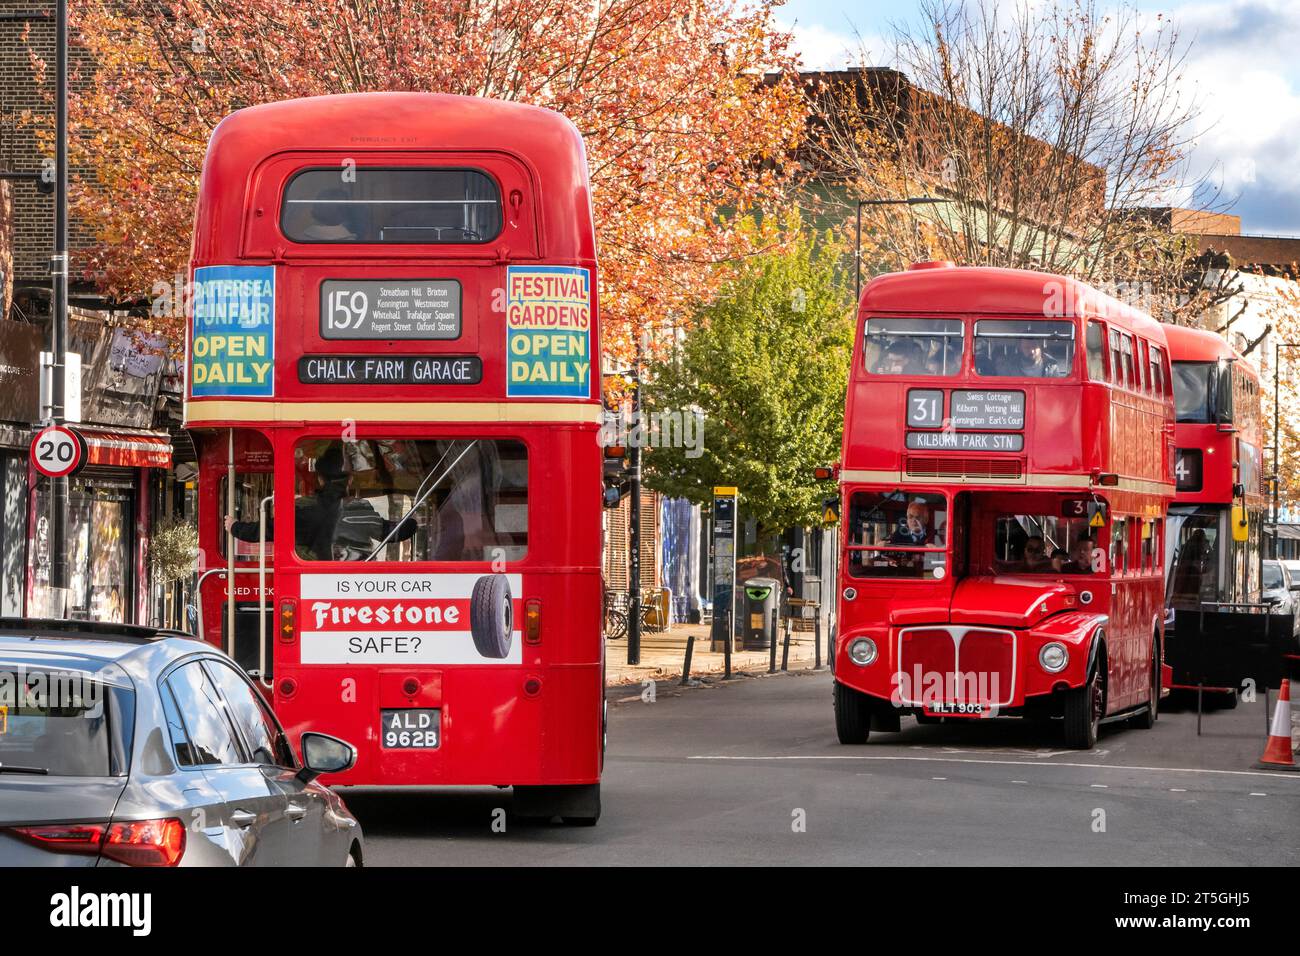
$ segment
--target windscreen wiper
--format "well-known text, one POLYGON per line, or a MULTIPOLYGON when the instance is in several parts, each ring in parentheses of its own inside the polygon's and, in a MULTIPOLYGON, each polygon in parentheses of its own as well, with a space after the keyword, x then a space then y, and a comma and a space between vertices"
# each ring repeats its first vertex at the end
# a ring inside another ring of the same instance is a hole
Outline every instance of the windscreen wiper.
POLYGON ((0 773, 32 774, 33 775, 49 775, 49 768, 37 767, 32 767, 0 763, 0 773))

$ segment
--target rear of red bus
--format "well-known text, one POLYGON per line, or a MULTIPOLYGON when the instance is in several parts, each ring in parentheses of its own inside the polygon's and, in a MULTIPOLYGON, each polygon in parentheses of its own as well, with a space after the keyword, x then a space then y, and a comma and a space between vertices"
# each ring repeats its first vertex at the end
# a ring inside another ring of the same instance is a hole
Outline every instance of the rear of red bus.
POLYGON ((573 124, 548 110, 479 99, 428 94, 356 94, 270 104, 233 113, 213 133, 202 175, 192 266, 196 283, 188 348, 187 419, 199 455, 202 636, 229 649, 257 677, 295 741, 307 729, 338 735, 358 748, 357 764, 330 784, 514 786, 516 813, 594 823, 598 817, 604 718, 600 559, 601 481, 595 245, 584 151, 573 124))
POLYGON ((1076 282, 1046 274, 928 264, 876 279, 863 292, 849 388, 840 473, 843 541, 834 665, 837 730, 843 743, 864 743, 872 730, 898 730, 904 713, 928 721, 1020 715, 1059 719, 1070 746, 1092 747, 1102 721, 1127 717, 1154 721, 1167 672, 1162 663, 1162 525, 1169 498, 1173 424, 1166 348, 1158 323, 1076 282))

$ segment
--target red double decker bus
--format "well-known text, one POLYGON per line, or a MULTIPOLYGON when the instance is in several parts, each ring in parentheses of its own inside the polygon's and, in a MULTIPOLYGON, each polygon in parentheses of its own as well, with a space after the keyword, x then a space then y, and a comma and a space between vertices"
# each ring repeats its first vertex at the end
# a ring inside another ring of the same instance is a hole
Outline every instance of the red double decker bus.
POLYGON ((1150 727, 1163 689, 1163 523, 1173 492, 1174 410, 1165 333, 1153 319, 1073 280, 1040 273, 923 262, 906 272, 876 277, 861 296, 839 474, 844 515, 834 682, 835 722, 841 743, 864 743, 871 730, 897 730, 902 713, 926 722, 941 718, 1021 715, 1060 718, 1068 746, 1092 747, 1102 721, 1124 717, 1150 727))
POLYGON ((599 817, 604 715, 600 561, 601 468, 595 244, 584 145, 571 122, 546 109, 473 98, 407 92, 320 97, 253 107, 230 115, 213 132, 202 173, 192 259, 194 294, 187 348, 186 420, 200 459, 201 630, 255 674, 292 736, 312 728, 340 735, 360 750, 355 767, 328 782, 345 785, 513 785, 515 813, 593 823, 599 817))
MULTIPOLYGON (((1170 510, 1167 528, 1168 573, 1167 604, 1175 631, 1168 642, 1175 688, 1202 685, 1214 668, 1207 665, 1212 655, 1195 654, 1194 643, 1203 638, 1215 643, 1232 642, 1237 631, 1261 631, 1268 620, 1260 615, 1262 541, 1266 501, 1263 484, 1260 377, 1253 367, 1219 335, 1200 329, 1166 325, 1176 409, 1176 499, 1170 510), (1185 628, 1179 626, 1180 611, 1188 620, 1185 628)), ((1229 695, 1229 703, 1236 703, 1236 686, 1209 687, 1229 695)))

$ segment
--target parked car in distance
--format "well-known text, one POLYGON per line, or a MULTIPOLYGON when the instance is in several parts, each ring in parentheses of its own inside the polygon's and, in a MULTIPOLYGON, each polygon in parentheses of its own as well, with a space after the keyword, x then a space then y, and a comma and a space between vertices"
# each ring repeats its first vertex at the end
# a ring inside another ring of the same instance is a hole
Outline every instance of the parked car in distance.
POLYGON ((1264 560, 1263 564, 1262 589, 1262 601, 1272 605, 1271 613, 1280 614, 1289 614, 1293 616, 1293 634, 1300 634, 1300 597, 1296 594, 1300 589, 1300 578, 1294 578, 1284 563, 1278 560, 1264 560))
POLYGON ((363 860, 363 831, 340 797, 317 782, 317 775, 348 770, 357 755, 349 744, 323 734, 303 734, 301 762, 277 720, 247 676, 221 650, 185 634, 134 626, 78 621, 0 618, 0 866, 226 866, 309 865, 360 866, 363 860))

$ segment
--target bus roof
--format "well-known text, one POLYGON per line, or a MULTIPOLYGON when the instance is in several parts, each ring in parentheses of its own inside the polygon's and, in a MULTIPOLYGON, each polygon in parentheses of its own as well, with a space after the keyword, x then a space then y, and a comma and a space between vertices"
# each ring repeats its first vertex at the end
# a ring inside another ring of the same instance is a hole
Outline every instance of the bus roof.
POLYGON ((1161 325, 1149 316, 1078 280, 1053 274, 1026 270, 985 267, 958 267, 946 262, 916 263, 906 271, 876 276, 864 289, 858 313, 1024 314, 1045 317, 1096 317, 1115 320, 1130 330, 1139 332, 1159 342, 1164 338, 1161 325))
POLYGON ((1212 362, 1222 359, 1231 359, 1241 361, 1245 367, 1249 369, 1249 362, 1219 334, 1203 329, 1165 324, 1164 328, 1170 351, 1171 361, 1212 362))
POLYGON ((239 236, 256 170, 266 159, 280 153, 334 152, 342 159, 370 152, 396 153, 436 151, 509 153, 526 165, 538 190, 543 230, 576 234, 591 233, 591 214, 584 143, 576 127, 565 116, 545 108, 485 98, 422 92, 378 92, 328 95, 261 104, 236 111, 222 120, 212 132, 203 166, 195 228, 195 256, 202 260, 235 254, 236 249, 212 249, 211 243, 228 243, 239 236))

